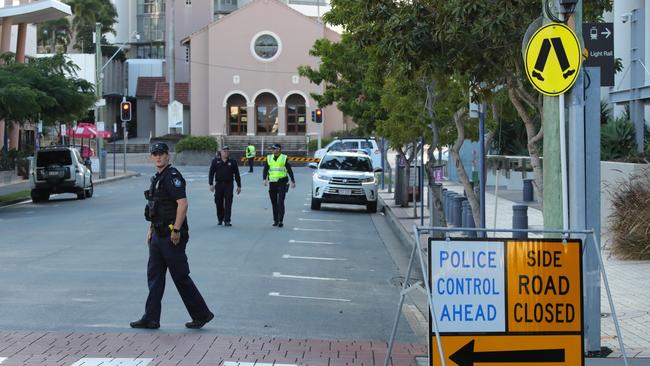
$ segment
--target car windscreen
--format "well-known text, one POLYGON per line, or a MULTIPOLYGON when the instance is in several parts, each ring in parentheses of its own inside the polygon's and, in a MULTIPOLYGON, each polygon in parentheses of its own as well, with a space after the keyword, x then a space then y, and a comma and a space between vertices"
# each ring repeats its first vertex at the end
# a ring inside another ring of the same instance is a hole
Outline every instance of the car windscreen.
POLYGON ((364 157, 348 156, 326 156, 319 166, 320 169, 337 170, 357 171, 364 172, 372 172, 372 167, 371 163, 369 159, 364 157))
POLYGON ((72 165, 71 153, 67 150, 61 150, 59 151, 44 151, 38 152, 37 159, 37 167, 46 167, 52 165, 72 165))

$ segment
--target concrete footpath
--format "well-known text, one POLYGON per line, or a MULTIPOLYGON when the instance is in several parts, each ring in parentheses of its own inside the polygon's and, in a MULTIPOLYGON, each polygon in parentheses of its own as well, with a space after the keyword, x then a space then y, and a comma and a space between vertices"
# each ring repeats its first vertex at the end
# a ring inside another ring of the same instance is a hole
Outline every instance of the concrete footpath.
MULTIPOLYGON (((605 237, 602 244, 605 268, 611 289, 615 308, 621 326, 623 339, 628 357, 650 359, 650 286, 645 285, 650 275, 650 261, 624 261, 614 258, 607 248, 609 243, 605 237)), ((420 207, 418 206, 416 218, 414 214, 413 203, 408 208, 395 205, 393 194, 386 189, 380 192, 384 212, 403 243, 407 243, 409 253, 414 244, 413 225, 420 225, 420 207)), ((486 195, 486 220, 488 228, 512 228, 512 206, 525 203, 517 201, 515 197, 522 197, 509 192, 499 193, 498 201, 493 193, 488 191, 486 195)), ((601 282, 601 344, 613 350, 610 358, 622 357, 604 285, 601 282)), ((534 203, 528 206, 529 228, 543 228, 543 215, 534 203)), ((416 296, 410 299, 422 313, 425 319, 428 311, 425 296, 416 296)), ((443 182, 444 188, 463 194, 462 186, 448 182, 443 182)), ((424 223, 427 227, 429 220, 429 214, 425 206, 424 223)), ((496 237, 510 237, 510 233, 500 233, 496 237)), ((422 237, 422 243, 426 243, 426 238, 422 237)))

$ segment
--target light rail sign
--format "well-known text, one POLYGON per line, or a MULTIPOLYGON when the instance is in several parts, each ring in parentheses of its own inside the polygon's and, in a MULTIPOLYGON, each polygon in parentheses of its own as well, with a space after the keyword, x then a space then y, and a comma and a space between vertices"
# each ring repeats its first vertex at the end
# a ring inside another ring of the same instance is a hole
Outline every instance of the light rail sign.
POLYGON ((441 365, 439 350, 434 325, 434 316, 437 323, 446 365, 455 366, 489 365, 536 366, 572 366, 583 365, 582 242, 574 239, 565 241, 548 239, 534 240, 509 239, 477 240, 457 239, 439 240, 429 239, 429 272, 434 314, 430 317, 431 365, 441 365))
POLYGON ((572 29, 561 23, 550 23, 538 29, 529 40, 524 55, 526 74, 533 87, 541 93, 548 96, 558 96, 569 90, 575 82, 579 74, 582 58, 582 51, 579 40, 572 29))

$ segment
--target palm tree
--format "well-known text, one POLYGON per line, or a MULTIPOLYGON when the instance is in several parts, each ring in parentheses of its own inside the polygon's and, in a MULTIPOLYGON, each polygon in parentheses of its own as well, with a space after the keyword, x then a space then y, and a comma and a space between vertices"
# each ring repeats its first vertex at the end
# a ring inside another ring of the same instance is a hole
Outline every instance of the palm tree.
POLYGON ((65 52, 72 38, 72 32, 70 23, 68 18, 61 18, 37 24, 37 44, 44 52, 53 53, 60 51, 65 52))
POLYGON ((101 23, 102 33, 115 33, 113 26, 117 20, 117 12, 113 4, 108 0, 67 0, 66 2, 71 8, 74 16, 72 23, 72 27, 76 34, 75 48, 85 53, 94 53, 94 48, 92 40, 92 34, 95 30, 95 23, 101 23))

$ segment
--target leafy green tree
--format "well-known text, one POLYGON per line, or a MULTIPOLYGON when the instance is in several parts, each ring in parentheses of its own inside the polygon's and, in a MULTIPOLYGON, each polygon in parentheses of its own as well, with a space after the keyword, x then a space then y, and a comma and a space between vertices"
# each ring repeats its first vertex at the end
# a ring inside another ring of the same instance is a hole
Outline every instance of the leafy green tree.
POLYGON ((53 124, 57 121, 65 121, 79 118, 85 115, 96 99, 93 92, 93 85, 84 80, 76 77, 77 66, 70 61, 66 61, 63 55, 59 54, 53 57, 32 59, 28 64, 17 63, 13 61, 13 55, 4 54, 3 58, 4 64, 0 65, 0 118, 13 123, 22 124, 29 121, 34 121, 40 118, 47 124, 53 124))

